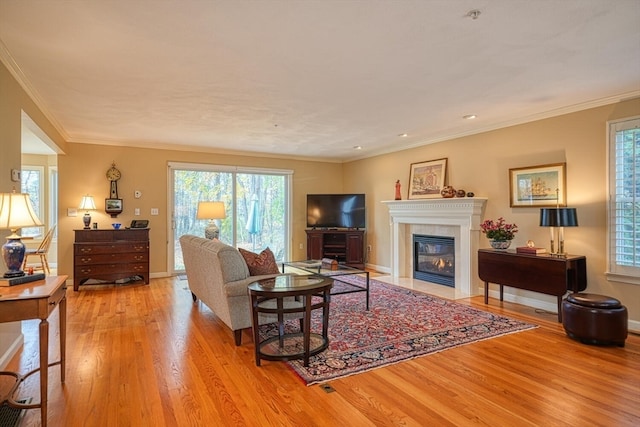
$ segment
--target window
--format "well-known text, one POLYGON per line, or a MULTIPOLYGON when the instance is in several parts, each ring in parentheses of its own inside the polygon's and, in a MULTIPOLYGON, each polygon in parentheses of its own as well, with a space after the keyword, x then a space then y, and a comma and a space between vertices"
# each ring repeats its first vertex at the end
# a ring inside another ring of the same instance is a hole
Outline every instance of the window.
POLYGON ((220 230, 220 241, 258 253, 269 246, 278 261, 288 260, 289 246, 288 242, 289 230, 290 185, 292 171, 254 168, 172 163, 169 165, 171 189, 172 229, 169 234, 173 237, 173 244, 170 244, 169 263, 173 258, 173 272, 185 271, 178 238, 186 233, 204 237, 204 231, 208 224, 208 220, 197 220, 196 215, 198 201, 221 201, 225 203, 226 218, 215 221, 220 230))
POLYGON ((608 212, 609 254, 607 275, 609 280, 640 284, 640 117, 609 122, 608 142, 609 160, 609 207, 608 212))
MULTIPOLYGON (((22 166, 21 179, 21 192, 29 194, 29 197, 35 212, 43 225, 46 218, 44 214, 45 205, 43 197, 44 185, 44 168, 37 166, 22 166)), ((43 236, 44 232, 44 226, 38 227, 26 227, 21 229, 20 236, 30 237, 43 236)))

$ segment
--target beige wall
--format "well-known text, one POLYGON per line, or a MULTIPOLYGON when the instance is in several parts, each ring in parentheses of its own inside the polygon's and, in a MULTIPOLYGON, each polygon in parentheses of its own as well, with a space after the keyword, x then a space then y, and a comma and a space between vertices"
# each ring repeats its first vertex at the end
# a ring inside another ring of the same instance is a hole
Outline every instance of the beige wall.
MULTIPOLYGON (((19 191, 20 185, 11 181, 10 170, 15 169, 20 169, 21 163, 21 119, 23 111, 36 121, 52 140, 64 147, 64 142, 61 137, 23 90, 2 63, 0 63, 0 192, 10 192, 14 187, 19 191)), ((21 341, 21 322, 13 322, 0 324, 0 369, 2 369, 21 341)), ((4 238, 10 233, 6 230, 0 230, 0 240, 4 242, 4 238)), ((0 264, 3 274, 6 268, 2 260, 0 264)))
MULTIPOLYGON (((367 239, 372 248, 369 264, 388 269, 390 264, 390 228, 387 208, 380 201, 394 199, 395 180, 401 179, 403 199, 407 197, 410 163, 448 157, 448 183, 456 188, 474 192, 476 196, 488 198, 484 219, 496 219, 501 216, 520 227, 513 245, 522 246, 531 238, 540 246, 549 247, 549 229, 539 227, 539 208, 510 208, 509 203, 509 169, 536 165, 567 162, 567 204, 578 209, 579 228, 565 228, 565 247, 568 252, 587 256, 588 292, 605 294, 618 298, 629 308, 630 318, 640 322, 640 285, 609 282, 605 277, 606 263, 606 205, 607 183, 606 121, 640 115, 640 98, 628 101, 435 144, 345 164, 345 191, 364 191, 368 196, 368 216, 367 239)), ((524 291, 512 290, 524 297, 554 302, 553 298, 524 291)))
POLYGON ((168 271, 167 258, 167 244, 168 162, 179 162, 258 167, 293 170, 292 208, 293 214, 291 256, 297 258, 306 258, 306 193, 342 192, 342 164, 209 153, 133 148, 71 143, 65 156, 59 158, 59 258, 59 273, 72 275, 74 229, 83 228, 82 218, 83 212, 78 212, 78 217, 67 217, 67 208, 76 208, 84 194, 93 194, 99 210, 92 213, 92 222, 97 222, 100 228, 109 228, 113 220, 103 211, 104 201, 109 195, 110 186, 105 174, 114 160, 122 175, 118 185, 119 197, 123 199, 124 210, 116 221, 127 225, 133 219, 150 219, 151 258, 150 267, 152 276, 164 275, 168 271), (142 191, 141 199, 133 199, 134 190, 142 191), (150 216, 150 208, 158 208, 160 215, 150 216), (134 216, 135 207, 142 209, 139 217, 134 216), (303 243, 303 249, 298 248, 303 243))
MULTIPOLYGON (((151 271, 158 274, 166 272, 167 162, 172 161, 294 169, 292 257, 307 254, 298 249, 300 243, 306 244, 304 229, 305 194, 312 192, 363 192, 367 194, 367 240, 373 249, 368 262, 383 268, 389 268, 389 220, 387 210, 379 201, 393 199, 395 180, 400 179, 406 196, 410 163, 447 157, 449 161, 449 184, 488 198, 485 219, 503 216, 521 227, 514 245, 523 245, 529 238, 547 247, 548 233, 538 225, 539 209, 509 207, 508 168, 562 162, 566 162, 568 203, 578 209, 580 227, 565 230, 567 251, 587 256, 589 291, 618 297, 629 308, 631 320, 640 321, 640 286, 608 282, 605 277, 606 219, 606 121, 640 114, 640 100, 636 99, 580 112, 340 165, 328 163, 206 153, 144 149, 66 143, 4 67, 0 64, 0 191, 10 191, 9 169, 20 167, 20 111, 25 111, 64 153, 58 159, 60 183, 59 242, 59 273, 71 275, 73 229, 82 227, 81 217, 66 217, 67 207, 77 207, 82 194, 91 193, 99 200, 108 195, 108 182, 103 174, 114 160, 123 173, 119 188, 125 204, 125 211, 118 219, 124 224, 133 219, 133 190, 138 188, 144 194, 138 205, 144 213, 157 206, 162 215, 150 217, 152 230, 151 271)), ((112 222, 105 213, 94 214, 94 221, 107 225, 112 222)), ((545 295, 525 293, 527 297, 549 300, 545 295)))

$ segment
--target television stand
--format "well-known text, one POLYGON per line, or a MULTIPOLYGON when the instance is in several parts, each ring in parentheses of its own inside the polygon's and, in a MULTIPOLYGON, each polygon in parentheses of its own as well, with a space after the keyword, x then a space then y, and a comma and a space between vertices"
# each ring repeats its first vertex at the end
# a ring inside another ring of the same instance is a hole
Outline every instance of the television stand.
POLYGON ((307 259, 318 259, 328 258, 337 260, 340 263, 354 268, 361 269, 365 269, 364 258, 364 230, 342 230, 334 229, 328 230, 306 229, 307 239, 307 259))

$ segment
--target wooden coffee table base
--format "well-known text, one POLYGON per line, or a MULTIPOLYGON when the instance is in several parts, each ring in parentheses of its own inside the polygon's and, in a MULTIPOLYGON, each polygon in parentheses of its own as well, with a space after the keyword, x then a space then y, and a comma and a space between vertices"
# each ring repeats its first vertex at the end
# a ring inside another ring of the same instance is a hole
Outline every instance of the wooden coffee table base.
POLYGON ((251 298, 256 365, 260 366, 261 359, 270 360, 286 360, 303 359, 304 366, 309 366, 309 357, 327 349, 329 343, 328 332, 329 306, 333 281, 324 277, 312 275, 298 276, 287 275, 251 284, 248 289, 251 298), (278 334, 260 342, 259 329, 259 320, 260 314, 269 314, 277 316, 278 334), (296 313, 302 315, 301 332, 285 334, 284 329, 285 317, 296 317, 296 313), (312 310, 322 309, 322 334, 311 333, 311 316, 312 310), (319 297, 320 301, 313 303, 313 296, 319 297), (319 342, 311 347, 311 340, 319 342), (302 340, 302 347, 298 344, 302 340))

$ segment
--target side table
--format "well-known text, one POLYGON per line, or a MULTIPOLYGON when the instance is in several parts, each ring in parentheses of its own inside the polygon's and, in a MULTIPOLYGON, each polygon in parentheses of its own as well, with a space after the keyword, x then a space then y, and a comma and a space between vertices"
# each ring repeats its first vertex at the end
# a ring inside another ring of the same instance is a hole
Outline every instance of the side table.
POLYGON ((41 408, 41 426, 46 427, 47 423, 48 367, 57 365, 61 365, 61 383, 65 382, 66 312, 66 285, 67 275, 61 276, 50 276, 45 279, 24 284, 0 288, 0 322, 10 322, 34 319, 40 319, 39 332, 39 367, 23 375, 9 371, 0 371, 0 375, 14 376, 15 384, 5 396, 0 397, 2 403, 6 402, 9 406, 22 409, 41 408), (25 404, 15 401, 14 396, 21 383, 31 375, 39 372, 40 381, 40 403, 30 404, 25 404), (49 364, 49 323, 47 319, 56 307, 59 307, 60 347, 60 360, 49 364))
POLYGON ((584 256, 569 255, 563 256, 554 256, 547 254, 524 254, 511 250, 479 249, 478 254, 478 273, 481 280, 485 282, 484 289, 484 304, 488 303, 489 282, 499 284, 500 288, 500 301, 503 301, 503 286, 507 286, 557 296, 558 322, 562 322, 562 298, 568 291, 577 292, 585 290, 587 285, 586 260, 584 256))
POLYGON ((317 354, 326 349, 329 343, 328 334, 329 307, 333 280, 317 275, 282 275, 272 279, 264 280, 251 284, 248 288, 251 299, 256 366, 260 366, 260 360, 283 360, 304 359, 304 366, 308 366, 310 356, 317 354), (260 314, 277 316, 278 330, 278 335, 260 341, 259 330, 259 322, 260 314), (302 316, 301 332, 284 334, 284 323, 285 317, 297 316, 302 316), (322 309, 322 334, 311 333, 311 312, 317 309, 322 309), (320 342, 311 349, 311 341, 312 337, 320 342), (298 344, 302 337, 302 350, 298 344), (314 303, 313 296, 320 297, 314 303))

